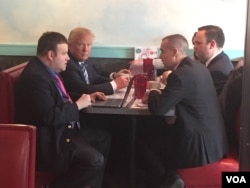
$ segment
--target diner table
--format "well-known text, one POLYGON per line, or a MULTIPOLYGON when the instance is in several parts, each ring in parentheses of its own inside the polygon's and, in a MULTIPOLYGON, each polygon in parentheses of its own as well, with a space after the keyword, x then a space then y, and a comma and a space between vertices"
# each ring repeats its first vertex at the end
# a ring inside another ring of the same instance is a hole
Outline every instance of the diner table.
MULTIPOLYGON (((105 107, 94 107, 90 105, 90 106, 84 109, 83 108, 83 113, 94 114, 99 115, 97 114, 116 115, 125 115, 128 117, 129 123, 129 152, 130 150, 129 159, 129 188, 136 188, 136 176, 135 169, 136 171, 135 156, 136 132, 137 118, 140 116, 150 116, 152 115, 148 109, 148 108, 147 104, 143 104, 140 99, 135 99, 134 94, 134 88, 131 88, 131 90, 128 97, 126 102, 125 102, 123 107, 119 108, 105 107)), ((125 88, 118 91, 112 95, 107 96, 107 98, 123 98, 124 94, 125 94, 126 88, 125 88)), ((172 122, 175 117, 175 109, 174 108, 167 112, 164 116, 172 122)))

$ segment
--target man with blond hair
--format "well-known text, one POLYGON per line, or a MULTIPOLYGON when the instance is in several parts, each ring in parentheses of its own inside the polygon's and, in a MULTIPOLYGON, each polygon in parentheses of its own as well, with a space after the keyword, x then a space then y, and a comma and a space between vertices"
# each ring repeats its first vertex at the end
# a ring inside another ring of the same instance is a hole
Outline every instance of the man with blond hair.
POLYGON ((82 93, 90 93, 98 91, 105 93, 107 95, 111 95, 117 90, 124 88, 128 85, 130 75, 130 71, 126 69, 123 69, 117 72, 111 73, 109 78, 98 74, 95 68, 91 59, 89 59, 94 38, 95 37, 92 31, 86 28, 80 27, 72 29, 69 35, 68 39, 69 51, 69 55, 70 59, 67 66, 66 71, 62 73, 67 89, 71 92, 82 93))

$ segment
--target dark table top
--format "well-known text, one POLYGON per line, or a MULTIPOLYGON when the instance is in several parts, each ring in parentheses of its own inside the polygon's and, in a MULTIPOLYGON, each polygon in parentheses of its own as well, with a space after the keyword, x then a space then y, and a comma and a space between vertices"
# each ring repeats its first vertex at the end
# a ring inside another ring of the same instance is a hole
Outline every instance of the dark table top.
MULTIPOLYGON (((97 107, 89 106, 89 107, 82 110, 84 113, 99 114, 105 114, 122 115, 135 115, 133 116, 140 115, 152 115, 150 111, 148 110, 147 105, 141 103, 139 99, 136 99, 132 98, 125 106, 125 107, 118 108, 106 107, 97 107)), ((173 116, 175 115, 175 111, 176 110, 172 109, 164 116, 173 116)))

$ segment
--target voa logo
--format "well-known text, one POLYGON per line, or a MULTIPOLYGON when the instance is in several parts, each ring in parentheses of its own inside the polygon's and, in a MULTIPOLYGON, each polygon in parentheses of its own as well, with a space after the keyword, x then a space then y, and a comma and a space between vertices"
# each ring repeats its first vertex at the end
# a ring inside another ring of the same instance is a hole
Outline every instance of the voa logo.
POLYGON ((245 177, 243 176, 226 176, 227 183, 238 183, 236 184, 241 183, 247 183, 245 177))

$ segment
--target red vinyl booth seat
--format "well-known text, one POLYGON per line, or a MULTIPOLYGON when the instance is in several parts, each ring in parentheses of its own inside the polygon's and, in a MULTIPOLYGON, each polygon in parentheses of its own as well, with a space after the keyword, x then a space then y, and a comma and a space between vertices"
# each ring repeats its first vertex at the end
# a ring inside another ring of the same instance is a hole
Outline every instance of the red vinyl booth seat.
MULTIPOLYGON (((16 82, 28 62, 25 62, 20 64, 0 72, 0 105, 1 103, 0 110, 0 123, 12 124, 14 121, 15 106, 14 101, 14 90, 16 82)), ((41 188, 45 185, 49 184, 56 176, 56 174, 44 172, 36 171, 32 172, 35 177, 35 187, 37 188, 41 188)), ((0 183, 0 188, 14 188, 16 187, 6 186, 1 186, 1 184, 0 183)), ((20 187, 17 188, 31 188, 28 186, 20 187)), ((1 142, 0 144, 4 143, 6 142, 1 142)), ((16 178, 13 178, 13 182, 14 180, 16 178)), ((18 153, 17 156, 19 155, 18 153)), ((0 168, 1 170, 1 165, 0 168)), ((0 179, 1 181, 1 176, 0 179)), ((34 179, 33 182, 34 184, 34 179)))
POLYGON ((199 167, 183 169, 178 170, 178 173, 182 178, 185 184, 185 188, 221 188, 222 186, 222 172, 233 172, 238 171, 239 166, 238 161, 239 160, 229 157, 223 159, 207 165, 199 167))
POLYGON ((36 139, 36 127, 30 125, 10 124, 0 124, 0 188, 34 188, 35 168, 36 139))
POLYGON ((0 111, 0 123, 14 123, 14 88, 16 81, 20 75, 25 66, 26 66, 27 62, 23 62, 25 63, 20 64, 0 72, 0 102, 1 106, 0 111))
MULTIPOLYGON (((180 175, 183 180, 185 184, 185 188, 221 188, 222 186, 222 172, 235 172, 239 171, 239 166, 238 153, 229 153, 227 157, 213 163, 203 166, 193 168, 181 169, 178 170, 178 174, 180 175)), ((241 112, 239 108, 238 112, 235 127, 236 132, 235 133, 239 141, 240 122, 240 118, 241 112)), ((233 148, 232 151, 238 151, 238 148, 233 148)))

